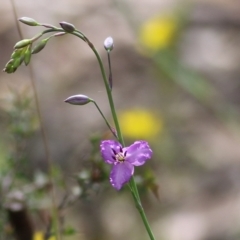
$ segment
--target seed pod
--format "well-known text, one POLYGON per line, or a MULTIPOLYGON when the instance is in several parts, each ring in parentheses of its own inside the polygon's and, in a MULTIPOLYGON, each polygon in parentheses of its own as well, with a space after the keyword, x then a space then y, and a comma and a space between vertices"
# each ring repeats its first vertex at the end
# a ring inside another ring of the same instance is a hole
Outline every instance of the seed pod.
POLYGON ((19 49, 27 46, 32 43, 32 40, 30 39, 26 39, 22 40, 18 42, 15 44, 14 49, 19 49))
POLYGON ((65 102, 75 105, 84 105, 92 101, 93 100, 88 97, 89 96, 78 94, 80 95, 74 95, 66 99, 65 102))
POLYGON ((63 29, 64 30, 69 33, 74 32, 72 31, 76 30, 74 25, 66 22, 61 22, 59 23, 63 29))
POLYGON ((39 26, 40 24, 33 19, 28 17, 21 17, 23 18, 19 18, 18 20, 23 23, 30 26, 39 26))
POLYGON ((49 39, 50 38, 47 38, 42 40, 35 46, 34 47, 32 51, 32 54, 35 54, 41 51, 46 45, 49 39))

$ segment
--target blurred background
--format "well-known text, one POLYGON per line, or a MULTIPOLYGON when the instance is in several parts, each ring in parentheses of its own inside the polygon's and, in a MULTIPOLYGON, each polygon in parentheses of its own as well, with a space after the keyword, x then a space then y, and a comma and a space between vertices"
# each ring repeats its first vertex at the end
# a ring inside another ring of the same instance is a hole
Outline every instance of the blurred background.
MULTIPOLYGON (((232 0, 198 0, 194 1, 174 0, 101 0, 97 1, 73 0, 46 1, 14 0, 18 18, 25 16, 33 18, 38 21, 55 25, 62 21, 71 22, 89 38, 99 52, 107 69, 107 58, 103 43, 105 37, 112 36, 114 40, 114 49, 111 53, 113 80, 113 94, 125 140, 128 145, 141 138, 148 141, 154 152, 154 158, 141 168, 135 170, 145 210, 157 239, 165 240, 236 240, 240 238, 240 93, 240 67, 240 2, 232 0)), ((32 84, 32 79, 35 84, 51 162, 54 170, 52 174, 56 192, 56 202, 60 210, 61 225, 64 230, 63 239, 99 240, 116 239, 149 239, 127 188, 117 193, 108 182, 109 168, 104 166, 98 152, 99 139, 110 139, 111 135, 94 105, 76 106, 67 104, 63 101, 71 95, 84 94, 94 99, 111 123, 111 115, 98 63, 91 49, 81 40, 69 35, 51 39, 41 52, 32 56, 30 67, 21 66, 14 74, 0 73, 0 170, 1 188, 0 192, 1 210, 0 231, 3 239, 20 239, 14 235, 14 213, 27 211, 30 228, 35 240, 42 240, 44 233, 49 232, 49 221, 48 210, 50 205, 49 189, 52 183, 48 177, 49 163, 47 159, 32 84)), ((0 65, 2 69, 9 60, 16 42, 21 41, 11 1, 0 1, 0 65)), ((20 24, 24 38, 30 38, 42 31, 43 27, 32 27, 20 24)))

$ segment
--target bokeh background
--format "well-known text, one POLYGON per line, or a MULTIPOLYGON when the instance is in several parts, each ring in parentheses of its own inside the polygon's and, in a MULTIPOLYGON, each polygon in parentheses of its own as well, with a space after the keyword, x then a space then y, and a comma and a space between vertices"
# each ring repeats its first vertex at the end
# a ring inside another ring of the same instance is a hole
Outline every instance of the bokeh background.
MULTIPOLYGON (((200 0, 196 1, 164 0, 134 0, 130 1, 110 0, 89 1, 85 0, 58 0, 46 1, 14 0, 18 17, 27 16, 43 22, 55 25, 62 21, 71 22, 89 38, 98 50, 107 69, 107 56, 102 44, 106 37, 112 36, 114 40, 114 49, 111 54, 113 77, 113 94, 125 140, 129 144, 138 139, 144 139, 149 141, 155 156, 136 174, 150 176, 152 182, 141 192, 145 209, 157 239, 168 240, 236 240, 240 238, 240 105, 240 67, 240 2, 232 0, 200 0)), ((91 138, 96 135, 102 138, 109 138, 109 134, 103 120, 93 105, 73 106, 64 103, 64 99, 74 94, 86 94, 97 102, 107 118, 111 121, 110 111, 97 60, 86 44, 71 35, 50 39, 45 49, 32 57, 31 65, 38 94, 40 107, 52 162, 57 166, 58 171, 57 175, 65 185, 57 191, 57 202, 61 202, 66 190, 77 184, 73 176, 88 168, 87 162, 92 150, 91 138)), ((5 169, 9 156, 23 154, 27 162, 25 172, 30 181, 46 171, 47 165, 42 137, 39 125, 28 67, 22 66, 13 74, 0 73, 0 125, 1 129, 0 148, 0 169, 5 169), (24 130, 28 133, 19 139, 11 137, 24 130), (14 126, 21 128, 16 130, 14 126)), ((64 223, 75 229, 76 233, 66 239, 96 240, 94 239, 148 239, 144 228, 127 188, 123 191, 117 192, 105 181, 86 198, 82 198, 64 211, 64 223)), ((13 46, 20 40, 11 2, 0 0, 0 65, 3 69, 11 54, 13 46)), ((35 212, 49 205, 45 201, 30 201, 26 198, 34 222, 35 240, 40 240, 45 227, 35 212)), ((21 24, 21 29, 25 38, 29 38, 40 32, 41 27, 31 27, 21 24)), ((7 173, 2 170, 0 177, 6 177, 7 173)), ((0 199, 4 203, 4 195, 0 199)), ((17 166, 22 166, 21 161, 17 166)))

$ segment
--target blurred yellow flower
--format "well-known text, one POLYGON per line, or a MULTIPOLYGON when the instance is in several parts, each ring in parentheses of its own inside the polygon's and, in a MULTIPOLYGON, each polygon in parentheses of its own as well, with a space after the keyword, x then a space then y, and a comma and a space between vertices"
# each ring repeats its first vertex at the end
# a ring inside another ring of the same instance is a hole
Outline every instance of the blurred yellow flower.
MULTIPOLYGON (((40 231, 36 232, 35 233, 33 239, 34 240, 44 240, 44 233, 40 231)), ((55 240, 57 239, 53 236, 49 238, 47 239, 49 240, 55 240)))
POLYGON ((158 134, 160 133, 163 127, 163 121, 162 119, 158 117, 158 119, 152 112, 145 109, 132 109, 122 112, 119 116, 119 120, 123 134, 126 137, 137 139, 149 139, 153 138, 158 134))
POLYGON ((140 29, 139 35, 140 43, 149 50, 154 51, 164 48, 168 47, 171 45, 174 38, 178 26, 177 23, 177 19, 170 15, 166 15, 161 17, 158 16, 150 19, 143 24, 140 29))

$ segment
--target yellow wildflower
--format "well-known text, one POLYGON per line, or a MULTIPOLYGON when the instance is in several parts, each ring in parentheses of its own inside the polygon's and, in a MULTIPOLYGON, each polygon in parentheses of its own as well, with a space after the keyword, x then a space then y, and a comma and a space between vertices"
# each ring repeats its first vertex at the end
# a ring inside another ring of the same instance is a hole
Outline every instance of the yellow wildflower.
POLYGON ((156 51, 163 48, 169 47, 172 43, 173 39, 174 39, 177 28, 177 19, 170 15, 166 15, 166 16, 159 17, 159 16, 152 18, 145 22, 140 29, 139 37, 140 39, 141 44, 149 50, 154 51, 156 51))
MULTIPOLYGON (((33 239, 34 240, 44 240, 44 233, 40 231, 36 232, 35 233, 33 239)), ((47 239, 49 240, 55 240, 57 239, 53 236, 49 238, 47 239)))
POLYGON ((163 122, 161 118, 157 118, 153 113, 147 110, 143 109, 131 109, 120 113, 119 118, 120 123, 122 131, 124 136, 131 138, 138 139, 149 139, 153 138, 158 134, 160 133, 163 127, 163 122))

